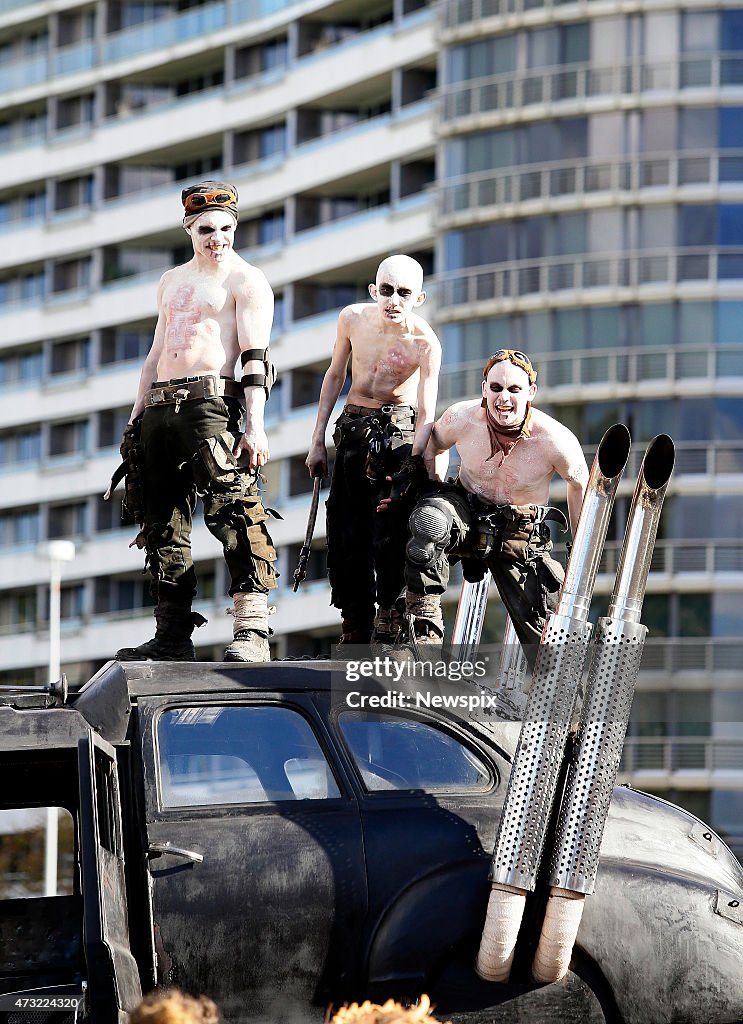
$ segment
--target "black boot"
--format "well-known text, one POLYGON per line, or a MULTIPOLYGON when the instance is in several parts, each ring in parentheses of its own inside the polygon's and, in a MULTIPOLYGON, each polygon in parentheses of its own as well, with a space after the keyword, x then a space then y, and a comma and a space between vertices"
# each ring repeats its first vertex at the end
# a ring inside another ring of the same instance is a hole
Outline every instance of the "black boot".
POLYGON ((203 625, 207 620, 199 614, 191 611, 190 602, 187 604, 162 598, 155 608, 156 630, 155 637, 134 648, 123 648, 116 652, 115 658, 120 661, 195 661, 195 652, 191 637, 195 627, 203 625))

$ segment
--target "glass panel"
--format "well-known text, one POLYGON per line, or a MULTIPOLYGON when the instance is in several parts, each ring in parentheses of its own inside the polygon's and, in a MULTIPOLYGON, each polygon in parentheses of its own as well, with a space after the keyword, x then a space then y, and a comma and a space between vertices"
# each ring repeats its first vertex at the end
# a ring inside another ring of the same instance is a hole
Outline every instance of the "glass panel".
POLYGON ((682 301, 679 305, 679 315, 678 319, 680 344, 706 346, 712 344, 714 337, 714 305, 709 302, 682 301))
POLYGON ((719 111, 719 148, 743 149, 743 107, 722 107, 719 111))
MULTIPOLYGON (((716 592, 713 596, 713 615, 712 632, 715 637, 734 637, 740 640, 741 634, 741 624, 740 595, 735 593, 716 592)), ((742 651, 739 650, 738 655, 737 668, 740 668, 742 651)))
POLYGON ((200 706, 171 709, 162 713, 157 724, 161 797, 164 806, 206 805, 233 803, 262 803, 287 800, 324 799, 341 795, 310 724, 299 713, 284 707, 200 706))
POLYGON ((686 247, 696 247, 714 245, 716 241, 716 208, 712 206, 690 205, 684 205, 678 209, 678 233, 679 245, 686 247))
POLYGON ((711 595, 707 593, 689 594, 683 593, 678 595, 678 634, 683 637, 709 637, 711 628, 711 595))
MULTIPOLYGON (((716 411, 713 436, 722 441, 728 440, 743 441, 743 402, 738 398, 722 398, 715 401, 716 411)), ((740 501, 741 508, 743 508, 743 501, 740 501)))
POLYGON ((709 534, 709 517, 710 509, 709 498, 699 498, 688 495, 679 495, 673 503, 673 517, 675 521, 673 529, 673 536, 681 540, 688 538, 707 538, 709 534))
POLYGON ((717 39, 718 21, 716 12, 693 12, 685 12, 682 16, 682 46, 685 52, 698 52, 711 53, 717 50, 717 39))
POLYGON ((341 713, 339 720, 340 728, 367 789, 372 792, 415 789, 434 793, 439 792, 470 790, 483 791, 489 789, 492 781, 489 769, 475 754, 449 734, 419 720, 387 715, 368 715, 353 711, 341 713))
POLYGON ((45 846, 47 811, 57 815, 58 830, 57 895, 71 895, 74 891, 75 862, 74 839, 74 823, 71 813, 64 808, 14 808, 0 810, 0 899, 13 899, 44 896, 45 846))
MULTIPOLYGON (((685 107, 680 110, 679 139, 679 144, 682 149, 707 150, 717 148, 717 126, 715 122, 714 109, 703 107, 685 107)), ((670 145, 668 149, 673 149, 674 145, 670 145)))

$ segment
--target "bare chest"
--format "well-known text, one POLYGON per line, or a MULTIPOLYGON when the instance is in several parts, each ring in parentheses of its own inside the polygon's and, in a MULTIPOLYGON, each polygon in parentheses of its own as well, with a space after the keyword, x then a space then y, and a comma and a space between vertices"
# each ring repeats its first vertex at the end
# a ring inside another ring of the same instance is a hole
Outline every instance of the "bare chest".
POLYGON ((214 281, 186 277, 167 286, 163 294, 163 308, 168 321, 183 321, 198 322, 210 319, 219 319, 234 311, 234 301, 230 292, 225 283, 214 281))
POLYGON ((504 453, 496 446, 492 456, 489 436, 485 430, 472 430, 456 444, 460 455, 462 475, 469 489, 493 500, 517 504, 528 503, 542 503, 547 500, 554 467, 546 445, 539 438, 519 438, 513 446, 504 453))

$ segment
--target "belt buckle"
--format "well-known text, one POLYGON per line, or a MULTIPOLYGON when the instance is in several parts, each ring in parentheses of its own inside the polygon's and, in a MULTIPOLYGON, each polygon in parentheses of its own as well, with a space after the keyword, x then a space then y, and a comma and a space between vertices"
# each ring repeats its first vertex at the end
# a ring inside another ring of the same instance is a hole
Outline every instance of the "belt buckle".
POLYGON ((152 390, 150 393, 150 404, 159 404, 165 402, 165 390, 161 388, 162 389, 152 390))
POLYGON ((394 405, 388 404, 389 405, 384 405, 380 407, 380 411, 387 415, 391 415, 395 407, 394 405))

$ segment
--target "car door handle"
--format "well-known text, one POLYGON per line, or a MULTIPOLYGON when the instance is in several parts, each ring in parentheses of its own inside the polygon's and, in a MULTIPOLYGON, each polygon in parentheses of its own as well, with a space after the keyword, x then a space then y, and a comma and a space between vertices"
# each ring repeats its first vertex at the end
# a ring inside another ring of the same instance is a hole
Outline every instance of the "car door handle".
POLYGON ((195 863, 202 863, 204 859, 203 855, 195 851, 172 845, 168 842, 162 843, 153 843, 148 846, 148 856, 158 856, 164 854, 169 854, 181 857, 195 863))

